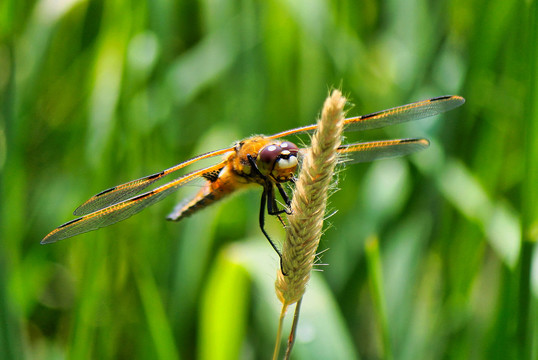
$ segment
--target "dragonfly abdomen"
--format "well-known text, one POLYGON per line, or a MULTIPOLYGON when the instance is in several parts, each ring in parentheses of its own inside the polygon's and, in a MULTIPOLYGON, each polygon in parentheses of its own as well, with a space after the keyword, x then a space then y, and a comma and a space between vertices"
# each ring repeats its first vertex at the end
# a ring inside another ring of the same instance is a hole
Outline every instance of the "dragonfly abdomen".
POLYGON ((186 199, 177 204, 174 209, 167 217, 168 220, 174 221, 178 221, 193 214, 198 211, 218 201, 237 190, 247 185, 242 177, 224 167, 218 177, 213 181, 208 180, 194 196, 186 199))

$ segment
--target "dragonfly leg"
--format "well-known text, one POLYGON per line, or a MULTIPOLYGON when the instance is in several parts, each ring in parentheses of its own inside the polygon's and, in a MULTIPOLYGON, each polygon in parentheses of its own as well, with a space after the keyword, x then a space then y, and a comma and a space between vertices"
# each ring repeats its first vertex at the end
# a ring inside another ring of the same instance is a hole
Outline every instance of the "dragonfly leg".
POLYGON ((259 225, 262 232, 272 247, 278 255, 280 259, 280 265, 283 275, 288 275, 284 271, 283 267, 282 256, 281 252, 276 246, 267 233, 264 228, 265 222, 265 207, 267 203, 268 209, 273 200, 267 198, 272 193, 272 190, 267 191, 267 187, 270 186, 270 189, 272 189, 272 185, 269 184, 269 185, 265 186, 262 194, 261 201, 259 217, 259 225))
MULTIPOLYGON (((259 169, 253 157, 248 153, 247 158, 252 168, 257 174, 259 176, 266 181, 268 190, 266 194, 268 201, 268 213, 271 215, 276 215, 284 213, 290 215, 291 213, 288 209, 284 209, 280 210, 277 205, 272 186, 273 181, 268 180, 268 177, 262 174, 259 169)), ((285 191, 282 187, 280 183, 274 182, 278 189, 280 194, 288 207, 291 205, 291 200, 285 191)), ((290 181, 295 182, 295 179, 291 178, 290 181)))
MULTIPOLYGON (((269 215, 277 215, 284 213, 288 213, 288 210, 286 208, 282 209, 279 209, 278 206, 274 192, 273 184, 271 182, 267 182, 267 184, 263 187, 266 187, 267 209, 269 215)), ((286 202, 287 200, 287 194, 285 200, 286 202)), ((277 188, 279 184, 277 182, 277 188)))
POLYGON ((267 178, 267 176, 263 175, 259 169, 254 159, 251 154, 247 154, 247 158, 251 167, 257 174, 259 176, 263 179, 266 180, 267 178))
POLYGON ((291 200, 283 188, 280 183, 276 183, 277 188, 281 196, 285 202, 288 208, 284 210, 287 213, 285 214, 291 215, 291 211, 289 208, 289 207, 291 204, 291 200))

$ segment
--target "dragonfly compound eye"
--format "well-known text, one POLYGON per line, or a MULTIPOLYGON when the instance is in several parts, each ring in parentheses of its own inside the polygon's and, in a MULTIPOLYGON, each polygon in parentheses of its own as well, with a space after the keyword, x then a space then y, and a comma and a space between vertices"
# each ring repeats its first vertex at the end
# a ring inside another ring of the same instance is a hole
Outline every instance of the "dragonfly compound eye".
POLYGON ((259 152, 258 157, 258 166, 261 166, 265 168, 272 168, 275 162, 282 152, 282 148, 278 145, 272 144, 265 147, 259 152))
POLYGON ((279 169, 293 169, 297 166, 298 160, 297 161, 298 148, 295 144, 287 141, 283 141, 280 145, 281 150, 278 158, 275 167, 279 169))
POLYGON ((298 147, 294 143, 287 141, 285 141, 281 143, 280 146, 282 150, 282 154, 284 155, 285 150, 288 150, 291 155, 297 155, 298 151, 298 147))

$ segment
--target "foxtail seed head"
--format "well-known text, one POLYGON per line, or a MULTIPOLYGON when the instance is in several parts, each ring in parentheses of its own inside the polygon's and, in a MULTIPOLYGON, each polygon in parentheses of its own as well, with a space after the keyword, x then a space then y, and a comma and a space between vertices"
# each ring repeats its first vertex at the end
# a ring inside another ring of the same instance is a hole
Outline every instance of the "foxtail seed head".
POLYGON ((316 251, 321 237, 328 195, 331 182, 338 159, 337 150, 341 143, 341 136, 343 128, 345 99, 339 90, 334 90, 324 103, 321 119, 318 123, 318 127, 312 138, 311 146, 305 155, 291 204, 292 213, 288 218, 289 224, 282 252, 285 275, 279 269, 275 286, 278 297, 285 306, 295 303, 303 296, 315 258, 316 251))

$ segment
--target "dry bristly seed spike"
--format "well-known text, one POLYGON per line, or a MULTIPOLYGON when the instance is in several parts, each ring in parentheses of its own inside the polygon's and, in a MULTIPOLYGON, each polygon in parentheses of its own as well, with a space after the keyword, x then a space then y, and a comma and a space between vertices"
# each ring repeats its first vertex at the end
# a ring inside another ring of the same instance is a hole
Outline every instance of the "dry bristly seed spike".
POLYGON ((292 214, 288 216, 289 225, 286 232, 287 236, 283 246, 282 252, 285 275, 279 270, 275 286, 277 295, 283 304, 287 306, 298 301, 304 293, 316 256, 316 252, 322 232, 326 209, 328 195, 330 191, 335 167, 339 160, 337 150, 341 143, 344 120, 344 108, 346 101, 339 90, 334 90, 325 102, 318 129, 312 138, 311 146, 305 156, 296 186, 291 206, 292 214))

